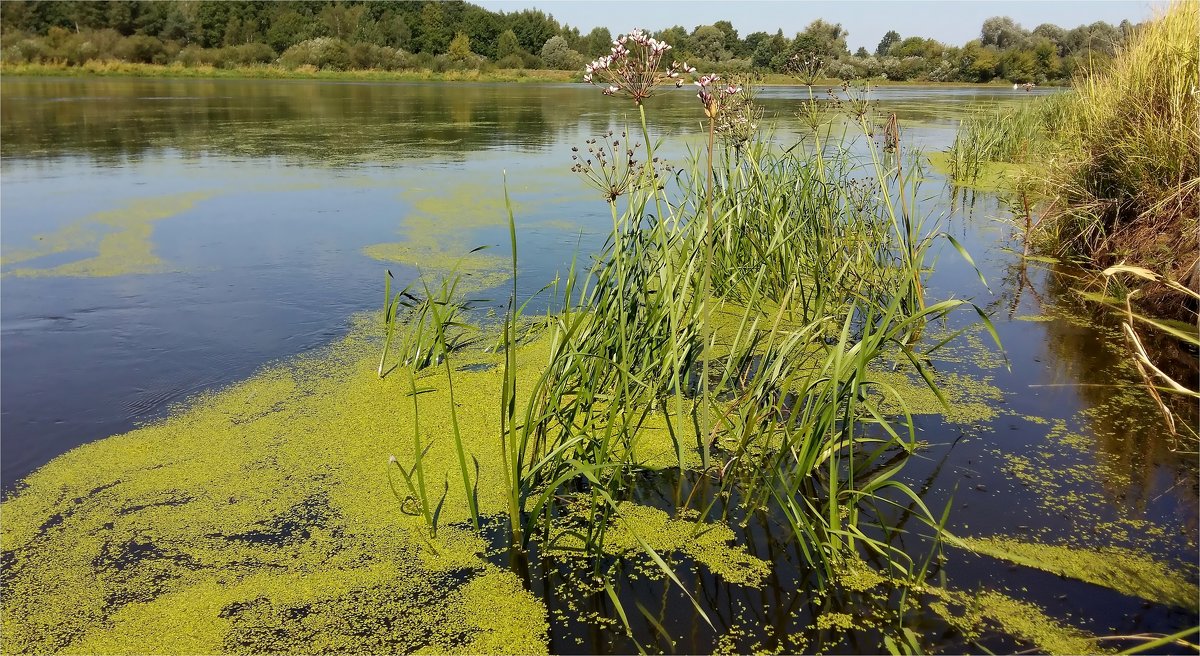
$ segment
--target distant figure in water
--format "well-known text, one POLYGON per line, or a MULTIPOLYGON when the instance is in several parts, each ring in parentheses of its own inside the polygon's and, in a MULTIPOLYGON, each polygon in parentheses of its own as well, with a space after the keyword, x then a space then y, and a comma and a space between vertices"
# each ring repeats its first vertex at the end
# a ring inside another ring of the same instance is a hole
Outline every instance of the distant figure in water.
POLYGON ((1036 84, 1029 82, 1030 83, 1018 84, 1014 84, 1013 87, 1014 90, 1020 89, 1024 89, 1026 92, 1030 92, 1032 89, 1036 87, 1036 84))

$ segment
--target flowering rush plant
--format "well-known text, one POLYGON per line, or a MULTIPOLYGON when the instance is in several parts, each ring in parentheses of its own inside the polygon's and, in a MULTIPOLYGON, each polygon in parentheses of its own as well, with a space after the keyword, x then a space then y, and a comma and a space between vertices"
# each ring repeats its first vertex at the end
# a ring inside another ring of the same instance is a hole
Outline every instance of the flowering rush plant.
POLYGON ((735 96, 742 91, 741 87, 735 84, 729 84, 719 88, 717 83, 722 79, 716 74, 700 76, 694 83, 698 88, 697 96, 704 107, 706 117, 713 119, 717 118, 720 113, 723 102, 727 99, 735 96))
POLYGON ((685 63, 673 62, 664 69, 662 65, 663 55, 672 48, 669 44, 650 37, 644 30, 634 29, 627 35, 621 35, 614 41, 610 54, 599 58, 586 66, 583 80, 597 86, 604 86, 604 95, 627 95, 638 105, 651 96, 658 86, 673 82, 678 89, 684 83, 680 76, 687 73, 694 73, 696 69, 685 63))

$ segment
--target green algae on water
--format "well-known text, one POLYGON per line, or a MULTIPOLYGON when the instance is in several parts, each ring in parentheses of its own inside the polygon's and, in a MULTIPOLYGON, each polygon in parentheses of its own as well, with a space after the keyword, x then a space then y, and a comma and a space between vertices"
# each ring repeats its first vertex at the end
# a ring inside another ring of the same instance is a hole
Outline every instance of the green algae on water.
MULTIPOLYGON (((604 549, 607 553, 620 554, 641 551, 643 543, 661 555, 682 553, 700 563, 729 583, 757 588, 770 572, 770 564, 747 553, 743 546, 730 544, 736 539, 733 531, 725 524, 701 522, 670 518, 663 510, 626 502, 618 504, 618 517, 605 534, 604 549)), ((581 548, 578 540, 573 544, 569 537, 561 536, 553 542, 561 549, 581 548)))
MULTIPOLYGON (((1025 165, 1016 163, 987 161, 980 164, 978 176, 973 181, 954 181, 955 186, 985 192, 998 192, 1008 190, 1020 176, 1025 165)), ((949 153, 943 151, 928 153, 927 158, 933 170, 944 176, 949 177, 950 169, 949 153)))
POLYGON ((362 249, 365 255, 381 261, 400 263, 417 269, 428 279, 436 280, 459 274, 459 290, 465 292, 486 289, 501 285, 510 278, 504 258, 484 253, 451 252, 443 249, 424 249, 402 242, 373 244, 362 249))
MULTIPOLYGON (((511 573, 481 559, 482 543, 459 537, 447 526, 431 541, 421 520, 403 514, 387 487, 388 455, 411 459, 411 404, 399 403, 408 383, 399 377, 377 378, 375 345, 361 328, 325 351, 267 368, 245 382, 197 398, 162 421, 72 450, 31 475, 25 487, 3 504, 4 528, 0 541, 5 563, 3 640, 9 652, 60 651, 145 652, 155 645, 195 652, 346 651, 354 632, 364 627, 393 627, 373 635, 372 651, 545 652, 546 612, 511 573)), ((496 412, 463 415, 465 441, 484 464, 479 485, 481 510, 497 514, 503 506, 496 412)), ((431 480, 440 480, 455 468, 445 390, 420 395, 422 429, 431 448, 426 463, 431 480)), ((499 372, 459 372, 455 399, 469 407, 492 407, 500 383, 499 372)), ((447 525, 467 519, 465 499, 452 488, 443 519, 447 525)), ((519 372, 520 386, 527 386, 537 367, 529 364, 519 372)), ((538 362, 539 345, 531 344, 519 362, 538 362)))
POLYGON ((1136 551, 1114 547, 1094 549, 1034 543, 1003 537, 963 538, 951 542, 977 553, 1112 589, 1127 595, 1196 611, 1200 602, 1200 590, 1197 586, 1194 572, 1190 575, 1182 571, 1177 571, 1164 564, 1136 551))
POLYGON ((987 379, 952 373, 936 376, 938 387, 947 401, 948 407, 943 404, 925 382, 906 372, 870 372, 868 380, 884 383, 896 391, 903 400, 903 405, 893 396, 885 397, 881 408, 886 412, 899 413, 906 409, 913 415, 941 415, 949 422, 963 424, 975 424, 992 420, 999 414, 997 403, 1003 399, 1002 392, 987 379))
POLYGON ((445 278, 453 274, 462 274, 462 291, 469 292, 498 286, 509 278, 508 259, 485 252, 471 252, 482 244, 467 243, 466 236, 479 229, 505 225, 508 212, 502 195, 496 192, 502 188, 499 181, 495 187, 475 184, 459 185, 447 190, 408 189, 401 196, 413 209, 404 219, 401 232, 406 239, 402 242, 373 244, 364 248, 363 253, 369 257, 386 262, 396 262, 415 268, 433 279, 445 278))
POLYGON ((6 267, 28 262, 51 255, 79 252, 94 255, 47 268, 32 266, 8 269, 4 274, 22 277, 46 276, 105 277, 162 272, 166 266, 155 253, 151 238, 156 222, 181 214, 193 208, 196 204, 213 196, 215 192, 191 192, 181 194, 133 200, 119 208, 96 213, 70 223, 57 231, 36 236, 37 246, 5 253, 0 261, 6 267))
POLYGON ((1050 617, 1038 605, 1014 599, 999 591, 987 591, 971 594, 934 587, 926 591, 938 601, 931 602, 930 607, 968 640, 975 640, 984 628, 993 628, 1020 640, 1034 645, 1037 652, 1057 655, 1103 653, 1094 637, 1077 628, 1062 624, 1050 617))

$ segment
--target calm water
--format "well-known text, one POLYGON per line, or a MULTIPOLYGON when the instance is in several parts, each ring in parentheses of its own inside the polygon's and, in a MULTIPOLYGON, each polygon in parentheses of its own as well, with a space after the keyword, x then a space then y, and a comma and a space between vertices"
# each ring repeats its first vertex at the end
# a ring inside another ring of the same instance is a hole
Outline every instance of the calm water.
MULTIPOLYGON (((569 170, 570 148, 603 131, 637 125, 635 108, 581 85, 327 83, 304 81, 81 80, 9 78, 0 83, 0 190, 2 194, 0 313, 0 482, 9 494, 23 477, 65 450, 164 416, 172 403, 249 376, 263 364, 317 347, 345 333, 349 315, 378 306, 385 266, 410 281, 418 269, 371 258, 363 249, 390 243, 413 244, 442 256, 508 242, 502 201, 505 179, 515 201, 521 253, 520 289, 531 294, 565 267, 574 253, 592 253, 607 234, 608 210, 569 170)), ((1000 416, 980 429, 927 420, 920 427, 932 448, 910 464, 905 474, 934 508, 953 500, 950 529, 963 534, 1028 534, 1042 540, 1077 538, 1098 522, 1162 528, 1148 537, 1137 530, 1088 537, 1089 544, 1138 546, 1168 560, 1196 564, 1197 489, 1195 457, 1175 454, 1127 365, 1111 320, 1082 306, 1070 293, 1070 277, 1046 267, 1022 268, 1012 252, 1006 204, 984 193, 953 199, 931 171, 920 205, 966 245, 982 268, 990 289, 947 247, 929 286, 936 297, 968 297, 992 312, 1012 368, 985 367, 968 359, 946 370, 985 376, 1002 392, 1000 416), (1044 503, 1045 491, 1029 487, 1004 465, 1014 455, 1045 469, 1100 465, 1070 484, 1096 510, 1086 516, 1044 503), (1044 423, 1054 419, 1086 439, 1082 449, 1061 449, 1044 423)), ((1007 568, 983 558, 955 557, 947 569, 961 589, 985 582, 1015 590, 1097 634, 1168 631, 1196 622, 1195 616, 1040 572, 1007 568)), ((1024 98, 1006 88, 906 88, 875 91, 883 110, 898 112, 907 145, 936 151, 950 143, 959 117, 971 108, 1024 98)), ((663 154, 677 160, 700 143, 698 106, 689 91, 655 97, 648 107, 652 132, 666 138, 663 154)), ((797 139, 791 114, 806 90, 771 87, 760 95, 782 141, 797 139)), ((554 650, 628 649, 610 635, 576 644, 563 635, 554 650)), ((789 609, 786 593, 760 603, 765 622, 771 608, 789 609)), ((684 651, 705 651, 705 637, 695 633, 684 651)), ((1172 354, 1184 367, 1194 366, 1195 353, 1172 354)))

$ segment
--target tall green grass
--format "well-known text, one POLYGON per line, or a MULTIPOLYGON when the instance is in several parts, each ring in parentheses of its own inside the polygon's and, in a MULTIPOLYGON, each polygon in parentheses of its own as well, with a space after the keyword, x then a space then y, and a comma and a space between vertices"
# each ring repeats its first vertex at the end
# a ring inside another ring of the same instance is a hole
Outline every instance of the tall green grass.
MULTIPOLYGON (((620 505, 645 469, 642 442, 649 429, 665 430, 672 440, 678 469, 695 471, 725 496, 741 499, 743 513, 769 512, 785 518, 821 585, 832 581, 842 563, 868 552, 888 563, 890 575, 917 583, 926 567, 892 543, 887 509, 913 506, 935 535, 939 524, 919 496, 896 477, 917 443, 910 413, 890 413, 884 407, 905 407, 905 398, 874 374, 887 363, 904 362, 938 392, 924 364, 927 352, 941 344, 918 347, 923 326, 969 304, 962 301, 928 302, 924 290, 932 246, 943 233, 914 211, 921 171, 895 135, 895 153, 881 153, 870 135, 869 108, 863 105, 852 122, 863 134, 841 143, 785 146, 758 137, 730 148, 695 154, 676 175, 677 186, 665 191, 652 176, 641 176, 623 198, 624 210, 610 197, 614 231, 588 271, 573 268, 550 290, 552 311, 542 323, 550 346, 545 366, 530 385, 517 386, 517 338, 524 306, 518 298, 515 218, 509 205, 513 279, 500 341, 505 356, 500 408, 507 528, 513 550, 523 553, 535 540, 548 549, 554 527, 583 508, 582 528, 567 530, 583 545, 600 577, 607 530, 622 520, 620 505), (866 155, 852 155, 855 138, 866 155)), ((675 501, 677 513, 710 519, 713 498, 683 489, 681 475, 675 501)), ((421 351, 430 330, 417 312, 401 331, 402 352, 421 351)), ((666 562, 643 543, 644 550, 670 580, 679 581, 666 562)), ((470 489, 471 474, 460 452, 463 483, 470 489)), ((433 341, 438 353, 452 352, 440 338, 433 341)), ((447 313, 430 310, 436 327, 447 313)))
POLYGON ((960 122, 954 141, 947 150, 948 175, 953 182, 970 184, 979 179, 985 164, 991 162, 1026 163, 1046 148, 1048 136, 1053 130, 1054 106, 1062 103, 1056 96, 1011 106, 1002 106, 991 109, 979 109, 960 122))
MULTIPOLYGON (((1200 290, 1200 249, 1196 236, 1200 230, 1200 92, 1200 3, 1179 0, 1137 32, 1108 65, 1073 80, 1073 90, 1018 107, 982 113, 963 122, 948 156, 951 179, 968 183, 980 175, 983 162, 999 161, 1029 164, 1015 184, 1038 205, 1036 222, 1029 207, 1023 208, 1034 245, 1057 256, 1094 262, 1097 269, 1125 262, 1157 271, 1195 291, 1200 290)), ((1162 316, 1195 321, 1196 313, 1188 298, 1169 285, 1148 282, 1141 300, 1162 316)))
POLYGON ((1177 0, 1161 16, 1147 24, 1128 45, 1118 52, 1110 67, 1094 75, 1076 80, 1061 126, 1054 138, 1061 153, 1044 168, 1045 193, 1054 207, 1043 227, 1063 252, 1136 258, 1139 264, 1174 274, 1192 263, 1197 254, 1196 223, 1200 208, 1200 93, 1200 4, 1177 0))

